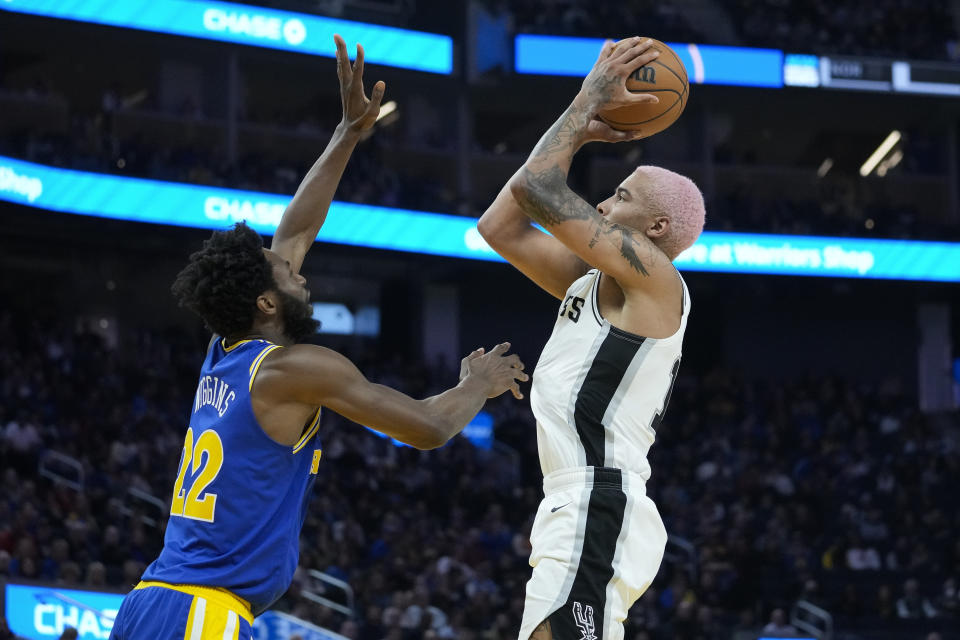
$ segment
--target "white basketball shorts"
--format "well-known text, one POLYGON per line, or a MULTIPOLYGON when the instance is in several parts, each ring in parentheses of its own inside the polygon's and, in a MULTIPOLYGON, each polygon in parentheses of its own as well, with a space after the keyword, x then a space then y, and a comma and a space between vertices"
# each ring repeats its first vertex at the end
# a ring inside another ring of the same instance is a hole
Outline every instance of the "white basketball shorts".
POLYGON ((519 640, 527 640, 542 622, 549 619, 553 640, 621 640, 624 636, 623 622, 630 607, 651 584, 660 566, 667 538, 664 526, 654 503, 646 495, 643 477, 617 469, 602 467, 583 467, 555 471, 544 478, 544 498, 539 507, 531 534, 532 551, 529 562, 534 571, 528 583, 519 640))

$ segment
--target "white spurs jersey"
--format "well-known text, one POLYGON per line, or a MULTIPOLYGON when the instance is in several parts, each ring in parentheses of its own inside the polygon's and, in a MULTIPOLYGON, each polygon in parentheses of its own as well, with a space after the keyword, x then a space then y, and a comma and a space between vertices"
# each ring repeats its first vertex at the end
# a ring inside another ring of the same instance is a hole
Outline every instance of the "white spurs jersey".
POLYGON ((670 396, 680 362, 682 341, 690 309, 689 293, 681 276, 683 295, 681 324, 676 333, 664 339, 645 338, 613 327, 600 313, 597 298, 601 272, 593 269, 573 283, 568 289, 552 334, 544 348, 533 375, 531 403, 537 422, 538 448, 542 471, 545 476, 560 469, 589 466, 615 467, 640 474, 646 480, 651 475, 647 454, 670 396))

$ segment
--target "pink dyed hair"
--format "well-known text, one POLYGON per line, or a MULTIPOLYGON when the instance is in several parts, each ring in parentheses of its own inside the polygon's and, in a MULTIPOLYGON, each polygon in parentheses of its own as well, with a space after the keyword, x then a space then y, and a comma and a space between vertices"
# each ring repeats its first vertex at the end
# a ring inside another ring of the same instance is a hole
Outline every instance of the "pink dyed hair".
POLYGON ((667 234, 655 241, 661 249, 672 260, 686 249, 694 244, 703 229, 705 221, 705 203, 701 192, 694 182, 687 177, 657 166, 646 165, 637 167, 635 172, 645 178, 642 184, 642 199, 646 208, 655 215, 668 217, 670 222, 667 234))

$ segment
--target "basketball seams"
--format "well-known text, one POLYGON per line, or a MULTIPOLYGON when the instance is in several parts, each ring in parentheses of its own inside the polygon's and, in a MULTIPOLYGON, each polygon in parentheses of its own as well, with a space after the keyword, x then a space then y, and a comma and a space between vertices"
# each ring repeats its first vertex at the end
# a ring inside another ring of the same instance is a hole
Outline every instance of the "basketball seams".
MULTIPOLYGON (((635 89, 627 87, 628 91, 633 94, 646 93, 656 94, 661 93, 672 93, 677 96, 675 101, 665 108, 658 114, 639 121, 625 121, 617 118, 615 113, 612 118, 601 115, 603 120, 612 126, 636 130, 643 129, 642 125, 649 125, 656 122, 665 116, 672 118, 669 123, 662 125, 653 125, 657 130, 650 134, 656 133, 670 125, 684 112, 689 92, 689 79, 680 75, 681 70, 686 77, 686 69, 679 57, 668 45, 659 50, 670 52, 678 68, 673 68, 667 64, 667 60, 653 60, 647 65, 657 65, 669 71, 680 82, 680 87, 674 88, 667 88, 635 89), (678 107, 678 111, 675 115, 672 110, 678 107)), ((622 116, 631 117, 643 117, 649 115, 654 109, 643 108, 638 110, 626 109, 622 116)), ((658 83, 654 82, 653 86, 671 84, 662 80, 658 83)), ((637 79, 637 84, 641 84, 641 80, 637 79)), ((614 109, 610 111, 617 111, 620 109, 614 109)))
MULTIPOLYGON (((684 69, 685 75, 687 75, 685 66, 679 58, 674 50, 668 47, 667 46, 667 51, 673 56, 677 63, 680 68, 684 69)), ((688 79, 682 79, 684 84, 688 86, 688 79)), ((679 79, 679 75, 674 72, 677 76, 679 79)), ((671 69, 672 72, 673 69, 669 67, 666 67, 671 69)))
POLYGON ((682 86, 687 86, 688 81, 680 76, 675 70, 668 66, 662 63, 657 60, 655 60, 647 64, 662 66, 661 67, 667 70, 671 73, 680 81, 682 86))
MULTIPOLYGON (((667 47, 667 51, 674 57, 678 66, 684 70, 686 78, 682 79, 683 86, 684 88, 682 97, 689 94, 689 79, 685 66, 680 58, 672 48, 667 47)), ((668 69, 679 78, 679 75, 670 67, 665 67, 668 69)))

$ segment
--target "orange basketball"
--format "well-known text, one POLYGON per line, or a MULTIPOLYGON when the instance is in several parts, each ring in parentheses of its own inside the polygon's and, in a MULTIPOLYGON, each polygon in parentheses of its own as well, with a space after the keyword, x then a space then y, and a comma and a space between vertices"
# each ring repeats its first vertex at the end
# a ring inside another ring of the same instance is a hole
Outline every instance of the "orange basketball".
POLYGON ((659 97, 659 103, 647 103, 615 108, 600 112, 599 117, 614 129, 634 131, 640 131, 645 137, 653 135, 669 127, 683 112, 689 96, 689 85, 685 67, 674 51, 664 43, 653 39, 653 47, 661 52, 657 59, 638 69, 627 79, 626 87, 629 91, 639 93, 651 93, 659 97))

